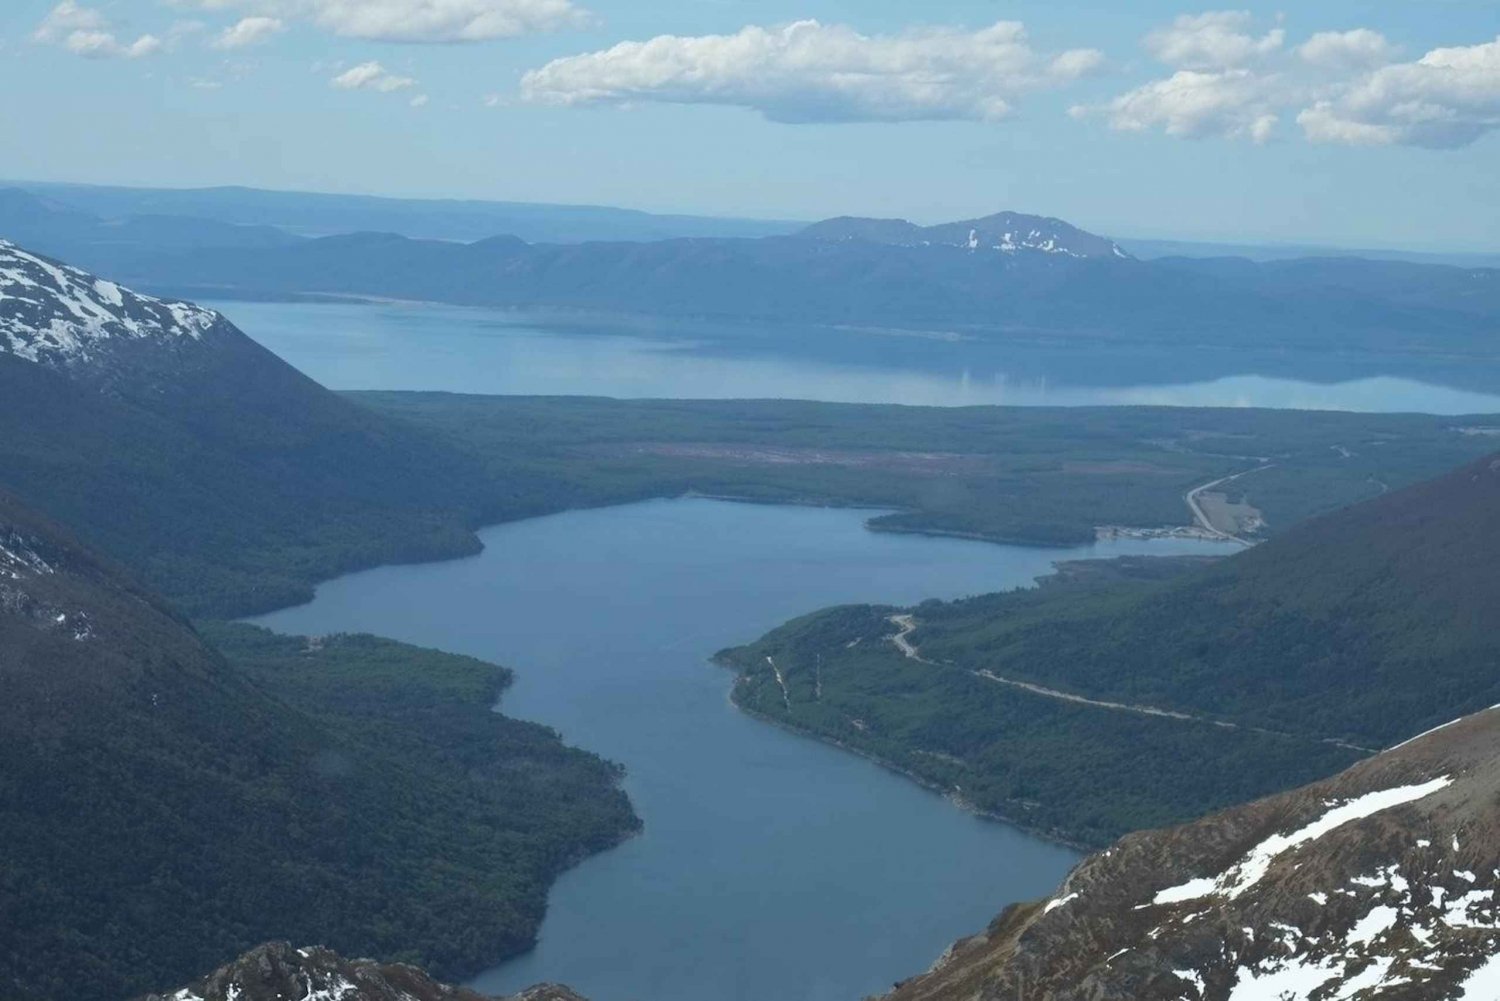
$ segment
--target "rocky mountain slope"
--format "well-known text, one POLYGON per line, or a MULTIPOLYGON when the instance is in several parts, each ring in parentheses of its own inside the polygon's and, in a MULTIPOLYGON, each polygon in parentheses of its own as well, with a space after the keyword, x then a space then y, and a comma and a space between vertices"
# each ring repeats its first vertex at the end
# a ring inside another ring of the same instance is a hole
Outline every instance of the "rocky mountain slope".
POLYGON ((153 297, 0 242, 0 484, 67 525, 195 614, 259 611, 306 597, 312 581, 346 569, 382 562, 472 552, 478 545, 471 532, 491 485, 464 456, 403 424, 376 416, 324 389, 257 345, 214 311, 153 297))
POLYGON ((1492 1001, 1500 991, 1500 734, 1500 710, 1469 716, 1372 758, 1333 778, 1177 828, 1132 835, 1080 864, 1050 900, 1012 907, 982 933, 957 943, 931 971, 899 985, 886 1001, 1314 1001, 1492 1001))
POLYGON ((511 675, 500 667, 366 637, 332 637, 315 644, 237 626, 214 633, 228 658, 125 573, 72 540, 68 533, 0 492, 0 892, 0 996, 10 1001, 111 1001, 196 974, 262 940, 293 936, 363 953, 416 958, 442 972, 462 975, 530 945, 544 910, 547 886, 569 864, 630 834, 637 825, 612 765, 563 745, 556 733, 491 711, 511 675))
POLYGON ((294 948, 285 942, 262 945, 197 981, 173 992, 147 995, 137 1001, 586 1001, 583 997, 560 985, 538 985, 509 998, 490 999, 463 988, 437 982, 419 968, 401 964, 383 964, 368 959, 348 960, 325 948, 294 948))
POLYGON ((924 227, 899 219, 878 219, 843 217, 819 222, 802 230, 798 235, 804 238, 827 241, 862 241, 907 247, 944 246, 1012 254, 1034 252, 1081 258, 1128 258, 1128 254, 1113 241, 1082 230, 1062 220, 1006 211, 982 218, 924 227))

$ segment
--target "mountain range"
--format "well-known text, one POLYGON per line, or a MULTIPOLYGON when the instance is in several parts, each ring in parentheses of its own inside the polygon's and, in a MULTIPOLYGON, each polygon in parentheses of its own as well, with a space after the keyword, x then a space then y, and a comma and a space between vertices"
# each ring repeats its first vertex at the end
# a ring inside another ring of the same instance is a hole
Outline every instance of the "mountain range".
MULTIPOLYGON (((113 225, 99 221, 80 236, 76 210, 14 191, 0 199, 0 232, 48 254, 66 257, 119 282, 172 295, 257 298, 321 296, 383 297, 497 307, 556 309, 756 322, 930 330, 983 339, 1426 353, 1492 358, 1494 323, 1500 312, 1500 271, 1353 258, 1253 262, 1242 259, 1133 259, 1115 243, 1055 219, 1009 213, 926 228, 897 220, 840 219, 819 223, 795 233, 754 238, 696 237, 644 241, 528 242, 514 235, 497 235, 467 243, 413 238, 389 232, 350 232, 307 240, 213 222, 206 231, 115 241, 113 225)), ((137 226, 178 227, 158 220, 137 226)))

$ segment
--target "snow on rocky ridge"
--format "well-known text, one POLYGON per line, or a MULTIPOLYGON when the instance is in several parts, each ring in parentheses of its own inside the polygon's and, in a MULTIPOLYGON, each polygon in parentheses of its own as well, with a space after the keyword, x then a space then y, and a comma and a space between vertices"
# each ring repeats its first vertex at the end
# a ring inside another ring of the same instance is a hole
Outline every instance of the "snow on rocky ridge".
POLYGON ((1463 717, 1372 757, 1336 777, 1178 827, 1134 834, 1078 865, 1048 902, 1012 908, 979 934, 958 943, 934 970, 899 985, 887 1001, 1215 1001, 1500 1001, 1500 713, 1500 706, 1463 717))
POLYGON ((509 998, 484 998, 470 990, 437 982, 417 968, 398 964, 384 964, 368 959, 349 960, 323 947, 295 948, 284 942, 260 946, 193 984, 169 993, 147 995, 138 1001, 585 1001, 568 988, 552 984, 537 985, 509 998))
POLYGON ((134 293, 114 283, 27 252, 0 239, 0 351, 43 365, 63 366, 92 360, 99 348, 110 342, 185 339, 199 340, 222 319, 216 312, 186 303, 162 300, 134 293))

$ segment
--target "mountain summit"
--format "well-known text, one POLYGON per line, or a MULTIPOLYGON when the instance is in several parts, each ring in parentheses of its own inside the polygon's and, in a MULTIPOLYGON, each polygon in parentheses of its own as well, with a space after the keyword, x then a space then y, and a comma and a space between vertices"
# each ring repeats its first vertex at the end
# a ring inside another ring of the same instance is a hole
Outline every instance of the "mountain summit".
POLYGON ((839 217, 814 224, 798 233, 802 238, 832 242, 855 241, 906 247, 929 246, 950 246, 1010 254, 1030 252, 1062 255, 1079 258, 1126 258, 1130 256, 1119 245, 1108 239, 1082 230, 1062 220, 1006 211, 981 218, 923 227, 901 219, 839 217))

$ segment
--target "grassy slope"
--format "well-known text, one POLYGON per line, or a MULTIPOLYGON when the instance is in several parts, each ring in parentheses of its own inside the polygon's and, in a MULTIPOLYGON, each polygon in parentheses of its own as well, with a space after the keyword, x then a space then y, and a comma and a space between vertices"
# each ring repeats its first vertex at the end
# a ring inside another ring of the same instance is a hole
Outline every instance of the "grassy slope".
POLYGON ((1096 845, 1125 830, 1181 819, 1337 770, 1358 753, 1323 741, 1335 739, 1377 749, 1458 715, 1500 702, 1500 632, 1493 626, 1500 544, 1490 527, 1500 503, 1500 461, 1485 459, 1444 477, 1299 526, 1253 550, 1167 580, 1093 586, 1081 583, 917 607, 918 630, 910 637, 930 664, 904 658, 891 643, 890 609, 836 608, 798 620, 723 658, 741 671, 735 699, 752 710, 889 760, 984 807, 1069 839, 1096 845), (980 671, 1106 701, 1149 705, 1240 725, 1239 729, 1076 706, 982 679, 980 671), (789 689, 786 701, 767 661, 773 657, 789 689))

